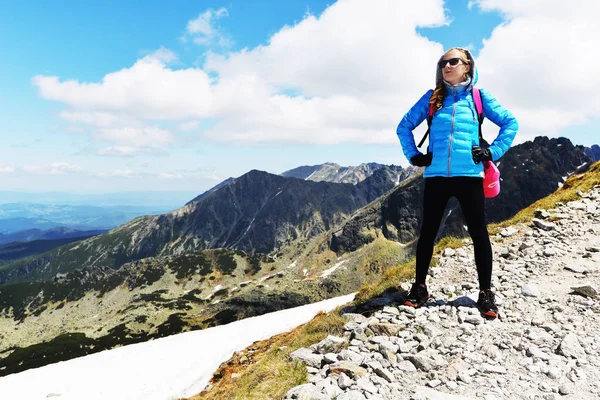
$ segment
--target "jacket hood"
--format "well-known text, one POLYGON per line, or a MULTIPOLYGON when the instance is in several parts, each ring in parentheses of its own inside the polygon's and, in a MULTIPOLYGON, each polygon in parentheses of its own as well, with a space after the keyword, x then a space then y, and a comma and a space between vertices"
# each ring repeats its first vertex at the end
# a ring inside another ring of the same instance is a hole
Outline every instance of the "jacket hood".
MULTIPOLYGON (((462 50, 466 52, 468 61, 471 68, 468 74, 471 78, 471 82, 468 88, 475 86, 478 80, 478 72, 475 66, 475 62, 473 57, 469 50, 462 48, 456 48, 462 50)), ((443 84, 443 80, 442 69, 438 66, 439 62, 443 59, 444 55, 442 55, 436 64, 436 87, 443 84)))

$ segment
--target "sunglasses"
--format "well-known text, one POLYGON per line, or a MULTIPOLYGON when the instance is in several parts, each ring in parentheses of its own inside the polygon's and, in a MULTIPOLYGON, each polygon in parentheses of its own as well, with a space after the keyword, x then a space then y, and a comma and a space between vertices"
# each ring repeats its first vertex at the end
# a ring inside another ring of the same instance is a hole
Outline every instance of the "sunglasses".
POLYGON ((448 62, 451 66, 456 66, 461 62, 463 62, 463 60, 459 58, 450 58, 452 59, 444 60, 444 59, 438 62, 438 67, 440 68, 444 68, 448 62))

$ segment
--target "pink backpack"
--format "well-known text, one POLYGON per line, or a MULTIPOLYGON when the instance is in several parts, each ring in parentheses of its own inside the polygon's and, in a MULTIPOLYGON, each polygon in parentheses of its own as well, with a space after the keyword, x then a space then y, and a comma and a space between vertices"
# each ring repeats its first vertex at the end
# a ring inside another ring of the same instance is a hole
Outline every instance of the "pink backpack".
MULTIPOLYGON (((491 198, 497 196, 500 191, 500 173, 495 164, 491 161, 484 161, 484 172, 485 176, 483 181, 484 187, 484 196, 487 198, 491 198)), ((482 138, 482 129, 481 127, 484 119, 481 95, 480 90, 474 87, 472 89, 472 96, 478 116, 479 126, 479 136, 480 142, 488 143, 482 138)), ((430 105, 427 121, 428 129, 418 145, 419 149, 421 147, 429 134, 433 116, 435 112, 433 103, 430 105)))

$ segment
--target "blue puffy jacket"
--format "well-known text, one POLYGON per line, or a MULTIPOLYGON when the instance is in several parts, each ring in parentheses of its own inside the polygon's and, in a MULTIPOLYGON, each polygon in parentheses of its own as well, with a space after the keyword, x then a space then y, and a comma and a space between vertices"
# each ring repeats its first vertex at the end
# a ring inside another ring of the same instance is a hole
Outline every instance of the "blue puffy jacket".
MULTIPOLYGON (((429 140, 429 150, 433 153, 432 164, 425 168, 424 178, 437 176, 450 177, 456 176, 483 177, 483 163, 475 164, 472 158, 472 146, 479 145, 479 124, 477 118, 477 114, 471 91, 472 86, 477 82, 478 74, 473 65, 474 72, 470 85, 458 88, 447 86, 447 94, 443 101, 442 108, 435 112, 431 126, 429 140)), ((500 105, 494 97, 484 90, 480 90, 483 109, 483 116, 500 127, 499 134, 489 147, 493 160, 497 160, 509 149, 518 129, 518 123, 511 113, 500 105)), ((427 118, 429 110, 429 100, 434 90, 429 90, 406 114, 398 126, 397 132, 404 154, 409 161, 414 155, 419 154, 412 131, 427 118)), ((438 67, 438 78, 440 72, 438 67)))

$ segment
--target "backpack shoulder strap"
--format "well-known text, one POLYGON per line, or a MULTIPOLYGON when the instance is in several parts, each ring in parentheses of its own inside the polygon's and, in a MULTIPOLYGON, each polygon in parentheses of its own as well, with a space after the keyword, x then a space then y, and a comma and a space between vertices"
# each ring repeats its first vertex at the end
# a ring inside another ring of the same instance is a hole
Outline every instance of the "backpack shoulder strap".
POLYGON ((483 115, 483 110, 481 94, 479 89, 474 87, 472 89, 472 95, 480 124, 483 123, 484 116, 483 115))
POLYGON ((477 88, 473 87, 472 90, 472 96, 478 116, 479 128, 479 137, 481 141, 483 139, 482 132, 482 124, 484 119, 482 101, 480 90, 477 88))
POLYGON ((428 136, 430 132, 430 129, 433 117, 435 111, 434 109, 434 105, 430 103, 429 105, 429 109, 427 119, 427 123, 428 127, 426 132, 423 137, 419 143, 417 147, 419 148, 421 147, 428 136))

